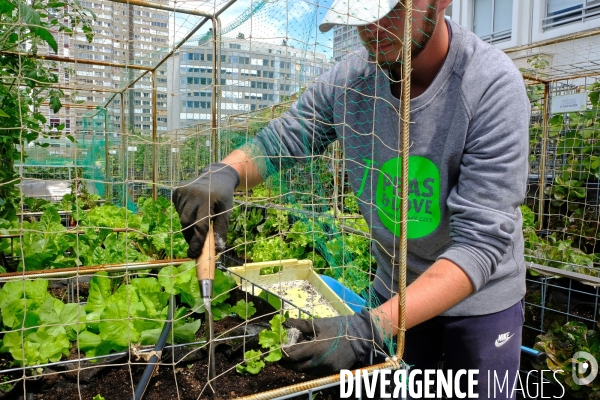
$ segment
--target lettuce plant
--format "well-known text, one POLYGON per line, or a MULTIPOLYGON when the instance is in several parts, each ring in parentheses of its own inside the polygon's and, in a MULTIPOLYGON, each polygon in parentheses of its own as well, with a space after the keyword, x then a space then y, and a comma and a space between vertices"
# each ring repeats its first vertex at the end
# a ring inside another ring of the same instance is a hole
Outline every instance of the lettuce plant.
MULTIPOLYGON (((86 352, 86 356, 107 354, 113 351, 120 351, 128 348, 131 343, 152 344, 156 342, 167 316, 169 293, 161 290, 161 285, 157 278, 136 278, 131 280, 129 284, 120 286, 112 293, 108 273, 97 273, 90 282, 90 290, 85 309, 88 313, 86 317, 88 332, 80 336, 79 344, 82 351, 86 352)), ((186 322, 185 317, 189 313, 189 309, 181 307, 175 311, 173 329, 175 338, 185 342, 193 341, 196 333, 200 326, 200 320, 186 322)))
POLYGON ((241 374, 245 373, 249 373, 255 375, 259 373, 263 369, 265 365, 264 361, 261 358, 261 351, 257 350, 250 350, 245 352, 244 357, 244 362, 236 366, 236 371, 241 374))
MULTIPOLYGON (((187 245, 182 234, 178 215, 172 203, 162 197, 155 200, 143 198, 138 201, 139 211, 137 215, 126 209, 110 204, 94 207, 85 212, 77 206, 73 206, 73 218, 77 223, 77 229, 86 234, 74 234, 61 224, 61 219, 54 205, 46 205, 45 210, 39 221, 32 220, 23 223, 22 227, 25 232, 19 244, 24 256, 19 265, 19 270, 38 270, 89 265, 98 265, 186 257, 187 245), (114 228, 129 228, 129 232, 113 232, 114 228)), ((9 229, 19 227, 13 222, 0 218, 0 233, 10 233, 9 229)), ((9 248, 6 241, 0 241, 0 250, 9 248)))
POLYGON ((535 367, 541 370, 550 370, 555 371, 555 376, 561 383, 565 387, 567 392, 578 398, 595 398, 600 392, 600 375, 586 385, 580 385, 576 383, 573 378, 574 367, 577 375, 578 364, 579 360, 574 360, 573 356, 576 352, 583 351, 591 354, 596 360, 600 360, 600 333, 589 329, 584 323, 577 321, 571 321, 564 325, 560 325, 555 322, 546 334, 539 335, 534 348, 545 352, 548 356, 544 365, 535 365, 535 367))
POLYGON ((6 282, 0 291, 0 307, 5 333, 0 348, 0 352, 9 352, 17 364, 24 365, 35 365, 58 361, 64 355, 68 355, 71 347, 70 340, 74 339, 78 333, 85 329, 85 324, 82 323, 86 313, 79 304, 65 304, 51 296, 47 290, 49 281, 43 280, 35 281, 6 282))
MULTIPOLYGON (((184 294, 190 306, 195 306, 200 298, 198 284, 192 262, 192 268, 185 264, 177 275, 181 282, 176 282, 164 276, 166 272, 161 272, 160 280, 153 277, 131 279, 128 284, 121 283, 116 285, 106 272, 99 272, 91 279, 88 298, 85 306, 73 303, 66 304, 48 294, 48 280, 28 280, 6 283, 0 290, 0 305, 1 325, 4 335, 0 344, 0 352, 9 352, 19 365, 36 365, 59 361, 63 355, 68 355, 75 340, 88 358, 126 349, 133 343, 148 345, 156 343, 167 318, 168 302, 171 295, 184 294), (198 294, 195 299, 191 296, 198 294)), ((173 332, 168 339, 169 343, 173 341, 180 343, 193 342, 202 321, 190 317, 191 309, 180 305, 174 312, 173 332)), ((218 270, 215 282, 215 302, 222 302, 228 297, 228 293, 235 281, 218 270), (221 296, 223 290, 226 295, 221 296)))
MULTIPOLYGON (((264 357, 264 361, 271 362, 279 361, 282 357, 282 353, 281 346, 288 342, 287 333, 283 326, 285 319, 282 315, 276 314, 270 321, 271 329, 265 329, 259 333, 259 344, 265 349, 267 349, 268 354, 264 357)), ((261 358, 262 352, 258 350, 250 350, 245 352, 244 357, 244 362, 235 366, 238 373, 245 373, 258 374, 264 368, 265 364, 261 358)))

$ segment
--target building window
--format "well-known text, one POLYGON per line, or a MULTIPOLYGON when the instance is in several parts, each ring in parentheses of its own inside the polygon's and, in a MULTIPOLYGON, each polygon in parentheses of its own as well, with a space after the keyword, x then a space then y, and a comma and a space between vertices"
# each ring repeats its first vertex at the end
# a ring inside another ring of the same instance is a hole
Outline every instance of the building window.
POLYGON ((589 18, 600 17, 600 0, 546 0, 546 11, 542 26, 544 30, 571 23, 584 21, 589 18))
POLYGON ((473 32, 483 40, 492 43, 509 40, 511 37, 513 0, 475 0, 473 14, 473 32))

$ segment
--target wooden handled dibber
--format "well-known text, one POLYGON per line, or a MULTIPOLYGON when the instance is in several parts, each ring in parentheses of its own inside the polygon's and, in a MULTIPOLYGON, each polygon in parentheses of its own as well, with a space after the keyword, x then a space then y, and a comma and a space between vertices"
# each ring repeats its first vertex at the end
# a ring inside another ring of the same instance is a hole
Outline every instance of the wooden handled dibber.
POLYGON ((216 375, 214 345, 213 316, 211 306, 211 300, 213 292, 213 286, 216 264, 216 256, 214 235, 212 223, 209 223, 209 228, 202 250, 201 254, 196 261, 196 270, 205 309, 205 318, 208 346, 208 376, 209 386, 214 394, 213 382, 216 375))

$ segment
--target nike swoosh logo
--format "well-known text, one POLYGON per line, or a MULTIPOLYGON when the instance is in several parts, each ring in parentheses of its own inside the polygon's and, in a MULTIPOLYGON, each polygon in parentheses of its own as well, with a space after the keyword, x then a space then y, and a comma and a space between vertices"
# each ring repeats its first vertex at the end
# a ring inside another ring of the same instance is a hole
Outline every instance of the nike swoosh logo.
POLYGON ((500 347, 506 343, 513 335, 514 337, 514 332, 513 334, 505 338, 501 339, 500 338, 496 339, 495 344, 496 347, 500 347))

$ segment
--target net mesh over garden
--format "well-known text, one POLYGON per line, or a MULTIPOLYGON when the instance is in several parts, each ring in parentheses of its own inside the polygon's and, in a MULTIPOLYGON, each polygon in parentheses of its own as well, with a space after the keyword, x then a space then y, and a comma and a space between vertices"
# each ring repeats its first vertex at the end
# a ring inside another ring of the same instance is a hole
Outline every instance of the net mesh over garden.
MULTIPOLYGON (((338 145, 306 153, 296 167, 282 170, 259 160, 267 183, 236 194, 227 241, 228 251, 221 254, 215 278, 212 310, 215 326, 217 376, 208 380, 209 332, 193 261, 186 260, 187 248, 178 216, 170 200, 173 189, 198 176, 206 166, 242 146, 254 146, 254 136, 273 119, 281 116, 318 77, 332 67, 333 34, 321 34, 316 26, 326 9, 306 1, 265 1, 230 3, 195 1, 179 2, 156 9, 118 2, 94 1, 89 2, 0 5, 5 38, 14 30, 17 44, 3 49, 11 52, 9 76, 2 88, 22 101, 1 126, 11 133, 7 154, 12 160, 1 184, 0 223, 1 285, 0 394, 50 399, 120 399, 133 397, 186 399, 209 398, 213 387, 220 391, 217 398, 234 398, 317 378, 318 368, 311 374, 292 372, 276 362, 288 340, 280 321, 290 317, 314 318, 345 314, 379 305, 369 291, 376 267, 371 250, 371 234, 347 183, 349 170, 338 145), (144 379, 145 369, 159 356, 159 366, 144 379), (219 14, 219 26, 201 13, 219 14), (331 289, 325 282, 343 284, 347 289, 331 289), (154 349, 163 340, 163 350, 154 349)), ((394 351, 391 337, 380 351, 373 363, 394 351)))
POLYGON ((526 201, 526 247, 527 259, 534 263, 598 277, 599 264, 597 243, 599 238, 599 202, 598 188, 599 170, 600 106, 598 98, 600 90, 598 67, 600 56, 596 45, 598 30, 546 42, 536 46, 528 46, 507 51, 524 74, 532 106, 532 118, 530 130, 530 166, 529 189, 526 201), (544 99, 545 89, 547 93, 547 104, 544 99))
MULTIPOLYGON (((377 267, 372 249, 376 244, 368 227, 373 218, 381 218, 394 233, 400 228, 398 161, 383 168, 374 164, 377 137, 371 117, 384 110, 399 113, 400 100, 381 94, 389 85, 384 68, 373 68, 376 95, 364 101, 341 127, 314 117, 319 112, 345 114, 348 106, 341 97, 329 110, 315 110, 299 97, 340 58, 366 57, 343 50, 339 43, 354 49, 359 42, 348 29, 334 42, 333 32, 322 34, 317 25, 327 10, 321 5, 301 0, 237 2, 181 1, 161 4, 161 9, 108 1, 27 4, 0 0, 0 38, 8 38, 2 49, 4 105, 0 109, 4 168, 0 176, 0 396, 29 396, 35 399, 123 399, 143 391, 146 399, 209 399, 212 389, 219 390, 218 398, 235 398, 318 378, 318 368, 311 374, 292 372, 276 363, 289 339, 280 322, 289 317, 316 318, 374 308, 381 305, 371 289, 377 267), (212 305, 216 343, 216 378, 209 380, 208 326, 193 261, 189 261, 179 217, 171 201, 173 190, 198 176, 205 167, 240 147, 250 154, 266 181, 255 188, 236 191, 227 238, 227 251, 220 255, 212 305), (296 152, 265 158, 265 147, 279 147, 280 139, 268 124, 297 124, 296 152), (380 206, 359 200, 377 176, 387 183, 380 206), (325 138, 335 131, 349 143, 363 137, 361 147, 309 140, 317 131, 325 138), (163 350, 156 350, 166 323, 171 324, 163 350), (146 366, 159 358, 159 366, 144 379, 146 366), (201 13, 219 14, 218 26, 201 13), (350 188, 350 181, 361 182, 356 193, 350 188), (363 154, 359 159, 348 157, 348 151, 363 154)), ((530 85, 533 106, 530 190, 524 210, 528 261, 597 276, 598 176, 600 156, 597 152, 599 87, 594 76, 552 82, 551 95, 586 93, 585 111, 551 114, 546 148, 542 148, 543 87, 530 85), (541 153, 546 157, 544 185, 539 184, 541 153)), ((427 186, 413 188, 413 227, 427 211, 427 186)), ((395 353, 394 339, 388 338, 381 347, 372 342, 374 364, 395 353)), ((400 265, 400 239, 385 247, 386 255, 400 265)), ((401 134, 383 144, 399 160, 401 134)), ((389 294, 397 290, 395 279, 389 294)))

